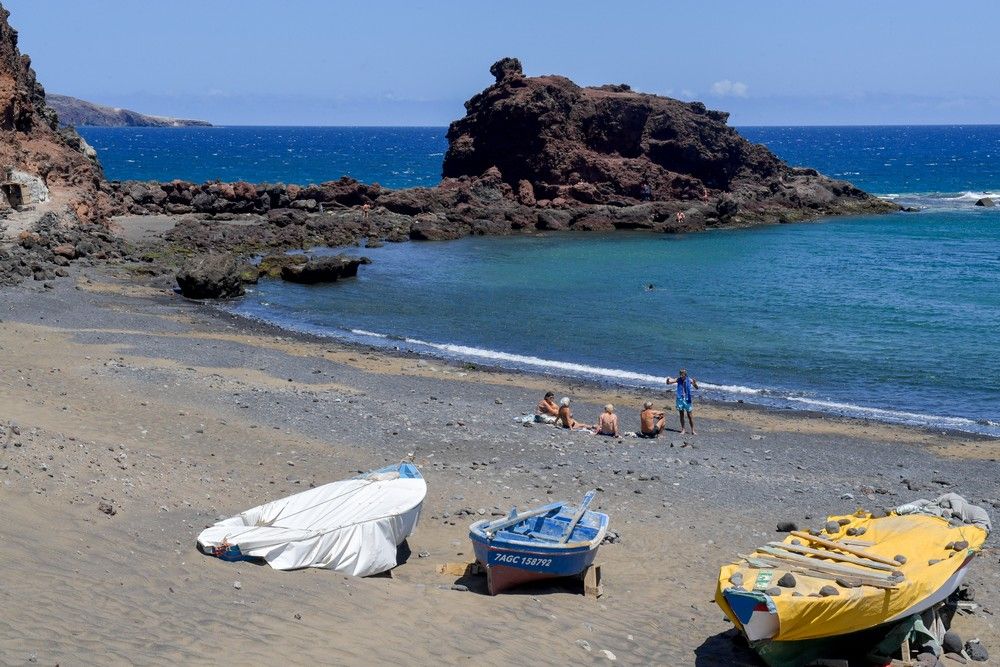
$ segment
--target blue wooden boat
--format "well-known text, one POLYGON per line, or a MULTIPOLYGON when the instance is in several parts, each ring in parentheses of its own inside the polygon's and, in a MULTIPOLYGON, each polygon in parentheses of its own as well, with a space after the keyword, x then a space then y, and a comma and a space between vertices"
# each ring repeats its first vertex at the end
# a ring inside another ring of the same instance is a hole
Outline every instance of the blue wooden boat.
POLYGON ((605 536, 609 520, 608 515, 587 509, 597 493, 591 490, 579 505, 570 505, 564 502, 555 503, 520 513, 514 508, 506 518, 480 521, 470 525, 470 535, 477 560, 486 569, 488 589, 491 595, 524 583, 546 579, 579 575, 593 563, 598 548, 605 536))

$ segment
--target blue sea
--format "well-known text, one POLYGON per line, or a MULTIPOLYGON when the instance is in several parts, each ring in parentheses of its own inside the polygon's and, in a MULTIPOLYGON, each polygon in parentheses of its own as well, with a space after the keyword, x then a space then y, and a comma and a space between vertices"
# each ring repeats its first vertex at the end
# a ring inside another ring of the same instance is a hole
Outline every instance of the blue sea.
MULTIPOLYGON (((662 390, 662 378, 685 366, 702 384, 705 397, 1000 436, 1000 209, 974 207, 977 198, 1000 192, 1000 126, 740 128, 746 138, 763 143, 792 164, 814 167, 888 199, 919 208, 920 212, 670 236, 646 234, 544 234, 503 238, 467 238, 452 242, 393 244, 363 251, 375 260, 355 281, 312 287, 265 280, 234 311, 298 330, 484 364, 662 390)), ((446 146, 443 128, 254 128, 83 128, 83 134, 98 150, 109 178, 318 182, 346 175, 396 188, 437 183, 446 146)))

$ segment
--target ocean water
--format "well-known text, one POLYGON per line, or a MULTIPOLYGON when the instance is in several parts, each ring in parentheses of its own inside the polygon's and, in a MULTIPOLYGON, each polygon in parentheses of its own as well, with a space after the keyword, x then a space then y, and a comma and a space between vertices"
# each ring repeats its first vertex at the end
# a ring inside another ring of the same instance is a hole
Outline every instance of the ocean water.
MULTIPOLYGON (((1000 127, 743 128, 746 137, 766 144, 790 163, 811 166, 888 198, 921 208, 921 212, 671 236, 643 234, 543 234, 530 237, 472 238, 437 244, 405 243, 363 251, 375 260, 356 280, 325 286, 304 286, 263 280, 233 311, 290 328, 467 361, 598 380, 661 391, 663 377, 685 366, 702 384, 704 397, 1000 435, 1000 210, 973 207, 975 198, 1000 191, 1000 127)), ((444 149, 443 128, 308 128, 290 145, 288 128, 149 130, 84 129, 84 134, 99 150, 110 177, 219 178, 308 182, 349 175, 399 186, 436 182, 444 149), (236 146, 240 152, 212 155, 207 146, 236 146), (138 144, 158 157, 143 158, 131 152, 138 144), (308 156, 298 156, 305 135, 312 137, 308 156), (291 148, 285 167, 269 163, 291 148), (255 164, 239 163, 246 153, 260 156, 255 164)))

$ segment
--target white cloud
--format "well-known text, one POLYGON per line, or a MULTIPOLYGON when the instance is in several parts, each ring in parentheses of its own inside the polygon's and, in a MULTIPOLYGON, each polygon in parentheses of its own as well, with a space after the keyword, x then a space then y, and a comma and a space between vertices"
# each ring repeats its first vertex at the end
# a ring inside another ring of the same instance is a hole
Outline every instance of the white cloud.
POLYGON ((713 83, 711 87, 711 92, 716 95, 722 97, 730 96, 737 97, 746 97, 748 90, 747 84, 737 81, 731 81, 727 79, 713 83))

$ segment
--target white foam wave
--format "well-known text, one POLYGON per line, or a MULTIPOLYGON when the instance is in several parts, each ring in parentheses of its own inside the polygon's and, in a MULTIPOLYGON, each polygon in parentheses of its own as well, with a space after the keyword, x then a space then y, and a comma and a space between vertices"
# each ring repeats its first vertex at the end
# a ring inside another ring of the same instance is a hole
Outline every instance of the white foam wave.
POLYGON ((784 396, 785 400, 800 403, 814 407, 819 410, 841 412, 855 416, 862 415, 869 416, 877 420, 919 424, 928 424, 941 426, 964 427, 975 425, 976 421, 965 418, 941 416, 879 408, 866 407, 847 403, 793 396, 784 396))
POLYGON ((349 331, 353 334, 363 336, 376 338, 383 339, 387 339, 390 337, 388 335, 369 331, 361 329, 352 329, 349 331))
POLYGON ((451 355, 479 358, 499 362, 504 362, 582 375, 601 377, 621 381, 629 381, 635 383, 661 385, 665 382, 665 377, 639 373, 618 369, 598 367, 570 362, 565 362, 492 350, 460 345, 435 343, 406 337, 405 342, 445 352, 451 355))

